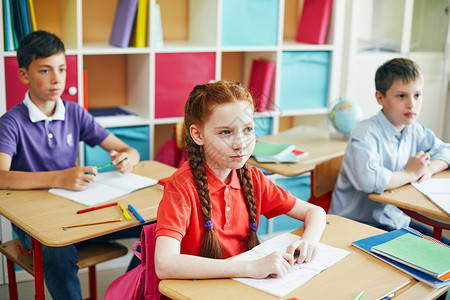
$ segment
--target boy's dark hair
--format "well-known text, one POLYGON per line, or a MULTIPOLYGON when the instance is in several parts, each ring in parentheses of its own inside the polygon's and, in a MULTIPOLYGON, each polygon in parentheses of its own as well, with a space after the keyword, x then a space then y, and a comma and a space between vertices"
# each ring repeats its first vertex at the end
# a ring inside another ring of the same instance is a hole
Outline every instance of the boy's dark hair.
POLYGON ((406 58, 395 58, 388 61, 378 68, 375 75, 375 84, 376 90, 380 92, 385 96, 387 91, 392 85, 395 80, 401 79, 405 82, 409 82, 418 78, 423 78, 419 66, 413 61, 406 58))
POLYGON ((27 69, 32 62, 34 60, 38 58, 45 58, 55 54, 61 53, 65 53, 64 43, 55 35, 51 33, 44 31, 34 31, 25 36, 20 42, 19 46, 17 50, 17 57, 19 68, 23 68, 27 69))

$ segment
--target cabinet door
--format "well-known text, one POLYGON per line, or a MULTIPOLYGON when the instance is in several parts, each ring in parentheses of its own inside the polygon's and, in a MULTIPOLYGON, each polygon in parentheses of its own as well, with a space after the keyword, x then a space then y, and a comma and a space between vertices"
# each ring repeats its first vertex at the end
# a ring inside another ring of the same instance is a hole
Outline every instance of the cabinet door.
MULTIPOLYGON (((6 104, 7 110, 9 110, 24 99, 24 96, 28 89, 27 85, 23 84, 18 77, 18 63, 16 57, 5 57, 5 77, 6 99, 6 104)), ((77 55, 66 56, 67 72, 65 89, 61 97, 63 100, 67 100, 77 102, 78 100, 77 69, 77 55)))
POLYGON ((215 78, 215 53, 156 53, 156 62, 155 97, 155 118, 180 117, 184 115, 184 105, 190 93, 195 85, 207 83, 215 78))

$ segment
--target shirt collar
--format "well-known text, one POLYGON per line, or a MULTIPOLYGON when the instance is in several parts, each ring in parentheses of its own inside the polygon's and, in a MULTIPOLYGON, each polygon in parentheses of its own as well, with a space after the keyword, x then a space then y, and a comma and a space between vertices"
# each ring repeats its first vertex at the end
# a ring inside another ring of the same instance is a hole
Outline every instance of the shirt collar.
MULTIPOLYGON (((223 181, 219 179, 215 173, 208 167, 206 163, 205 164, 205 169, 208 180, 210 194, 212 194, 221 189, 227 186, 223 181)), ((231 172, 230 177, 230 181, 228 185, 229 186, 235 189, 241 189, 241 187, 239 179, 236 170, 232 169, 231 172)))
POLYGON ((402 132, 397 129, 387 118, 382 110, 377 114, 377 119, 378 119, 384 131, 387 136, 395 136, 399 138, 401 137, 402 133, 406 133, 408 131, 409 125, 406 125, 402 131, 402 132))
POLYGON ((63 102, 59 97, 58 100, 57 98, 55 111, 53 115, 49 117, 44 114, 31 100, 29 97, 29 92, 27 92, 25 96, 25 98, 23 102, 26 107, 28 108, 29 116, 30 120, 34 123, 41 121, 66 120, 65 119, 65 107, 63 102))

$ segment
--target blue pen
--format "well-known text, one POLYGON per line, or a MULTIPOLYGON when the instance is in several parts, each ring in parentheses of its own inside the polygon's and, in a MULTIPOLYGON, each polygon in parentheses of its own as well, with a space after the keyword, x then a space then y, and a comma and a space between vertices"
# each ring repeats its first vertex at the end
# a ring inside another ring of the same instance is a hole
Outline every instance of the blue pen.
POLYGON ((140 222, 141 223, 145 223, 145 221, 135 208, 130 204, 128 204, 128 208, 133 214, 140 222))

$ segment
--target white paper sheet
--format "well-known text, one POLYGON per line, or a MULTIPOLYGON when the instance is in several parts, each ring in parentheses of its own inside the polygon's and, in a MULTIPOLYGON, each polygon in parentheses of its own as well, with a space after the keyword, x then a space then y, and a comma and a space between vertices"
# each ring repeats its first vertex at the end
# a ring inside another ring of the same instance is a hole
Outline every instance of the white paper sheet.
MULTIPOLYGON (((262 279, 242 278, 233 278, 233 279, 279 297, 283 297, 287 294, 315 276, 325 269, 336 263, 351 252, 323 244, 319 244, 318 251, 314 260, 308 263, 299 264, 295 264, 284 277, 274 278, 270 277, 262 279)), ((265 256, 275 251, 281 252, 285 252, 287 247, 300 237, 292 234, 286 233, 277 236, 255 247, 251 250, 243 253, 233 258, 237 260, 255 260, 265 256)))
POLYGON ((421 183, 413 182, 412 184, 415 188, 425 195, 439 207, 450 216, 450 178, 431 178, 421 183))
POLYGON ((157 180, 143 176, 131 173, 123 174, 118 171, 114 171, 110 172, 104 172, 97 175, 95 181, 90 183, 86 189, 82 191, 76 191, 58 188, 50 189, 49 192, 75 201, 85 205, 90 206, 98 204, 132 192, 156 184, 157 180))

